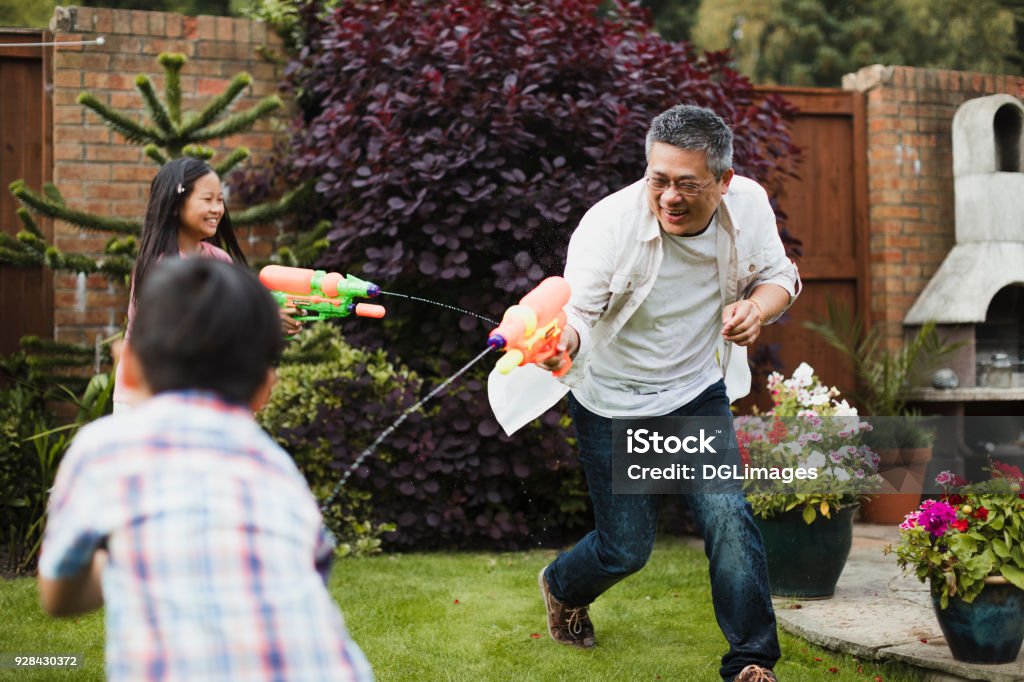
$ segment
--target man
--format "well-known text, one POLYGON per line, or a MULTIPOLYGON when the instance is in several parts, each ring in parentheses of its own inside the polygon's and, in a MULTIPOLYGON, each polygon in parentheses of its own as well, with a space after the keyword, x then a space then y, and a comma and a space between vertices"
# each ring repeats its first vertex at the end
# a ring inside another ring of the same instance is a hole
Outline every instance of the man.
MULTIPOLYGON (((558 643, 585 648, 596 645, 587 608, 599 595, 646 564, 655 540, 657 496, 612 494, 612 418, 675 416, 730 417, 730 401, 747 393, 751 382, 744 349, 798 296, 800 285, 796 269, 786 256, 767 195, 755 181, 735 175, 732 166, 732 132, 720 117, 704 108, 680 104, 654 118, 646 139, 647 169, 644 179, 600 201, 585 215, 570 241, 565 276, 573 288, 561 344, 575 362, 563 380, 572 390, 568 406, 576 428, 595 515, 595 530, 539 573, 539 584, 547 607, 549 632, 558 643)), ((721 677, 737 682, 774 681, 772 668, 780 656, 762 541, 741 491, 687 496, 709 558, 714 611, 730 647, 720 666, 721 677)), ((561 353, 543 364, 545 370, 559 370, 561 353)))

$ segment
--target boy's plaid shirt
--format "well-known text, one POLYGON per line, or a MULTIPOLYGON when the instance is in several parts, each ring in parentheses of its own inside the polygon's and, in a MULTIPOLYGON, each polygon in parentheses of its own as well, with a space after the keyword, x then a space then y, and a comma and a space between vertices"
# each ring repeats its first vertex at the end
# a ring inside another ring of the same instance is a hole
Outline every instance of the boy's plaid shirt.
POLYGON ((201 392, 163 393, 125 414, 102 419, 81 430, 60 467, 51 499, 39 571, 46 578, 67 578, 88 567, 93 551, 105 540, 110 556, 103 578, 106 619, 106 667, 109 680, 367 680, 373 677, 364 655, 349 638, 341 614, 324 586, 333 553, 333 539, 323 526, 317 504, 291 458, 260 429, 248 411, 201 392))

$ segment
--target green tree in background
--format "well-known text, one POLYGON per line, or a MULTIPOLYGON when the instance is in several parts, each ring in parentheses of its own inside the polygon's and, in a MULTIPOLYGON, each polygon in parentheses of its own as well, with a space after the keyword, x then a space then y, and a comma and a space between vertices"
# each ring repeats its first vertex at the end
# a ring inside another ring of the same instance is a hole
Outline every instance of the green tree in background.
POLYGON ((0 0, 0 26, 13 27, 43 28, 47 26, 58 0, 0 0))
POLYGON ((759 83, 839 87, 843 75, 874 63, 997 73, 1018 73, 1021 67, 1021 47, 1024 42, 1024 0, 810 0, 768 0, 756 4, 741 0, 703 1, 693 32, 694 43, 702 49, 733 48, 737 68, 759 83))
POLYGON ((701 5, 701 0, 644 0, 640 3, 652 12, 657 32, 665 39, 678 42, 678 41, 690 41, 693 27, 697 19, 698 11, 701 5))

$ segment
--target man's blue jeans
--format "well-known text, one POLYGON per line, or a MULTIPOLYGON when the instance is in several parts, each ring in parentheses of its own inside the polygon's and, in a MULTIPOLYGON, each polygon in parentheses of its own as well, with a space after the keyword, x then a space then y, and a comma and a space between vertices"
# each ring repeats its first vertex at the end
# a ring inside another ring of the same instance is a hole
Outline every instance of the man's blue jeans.
MULTIPOLYGON (((641 569, 649 559, 655 540, 660 496, 654 495, 612 494, 612 420, 589 412, 570 395, 569 408, 575 425, 595 515, 595 528, 569 551, 559 556, 545 571, 550 589, 556 599, 571 606, 588 605, 613 585, 641 569)), ((720 673, 728 681, 747 665, 754 664, 772 668, 780 656, 775 617, 771 602, 763 541, 753 521, 750 507, 741 492, 688 495, 687 500, 705 544, 705 551, 709 560, 713 604, 718 623, 731 648, 723 658, 720 673)), ((724 382, 718 382, 670 416, 730 417, 724 382)))

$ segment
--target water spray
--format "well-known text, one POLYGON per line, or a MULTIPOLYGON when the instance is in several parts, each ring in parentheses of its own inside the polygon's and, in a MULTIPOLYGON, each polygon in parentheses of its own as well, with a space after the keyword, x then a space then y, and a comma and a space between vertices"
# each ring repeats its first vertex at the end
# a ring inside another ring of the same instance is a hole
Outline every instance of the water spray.
POLYGON ((456 372, 432 390, 415 404, 407 409, 365 449, 359 454, 355 460, 344 472, 339 480, 321 506, 321 511, 325 514, 354 471, 359 468, 364 460, 376 450, 380 443, 398 428, 410 415, 456 380, 493 349, 488 347, 456 372))
POLYGON ((74 41, 55 41, 45 42, 23 43, 0 43, 0 48, 11 47, 34 47, 65 46, 92 45, 104 45, 105 39, 102 35, 94 39, 74 41))
POLYGON ((497 326, 498 322, 473 312, 460 308, 433 300, 389 291, 381 291, 381 295, 394 296, 426 303, 469 315, 488 323, 497 326))

